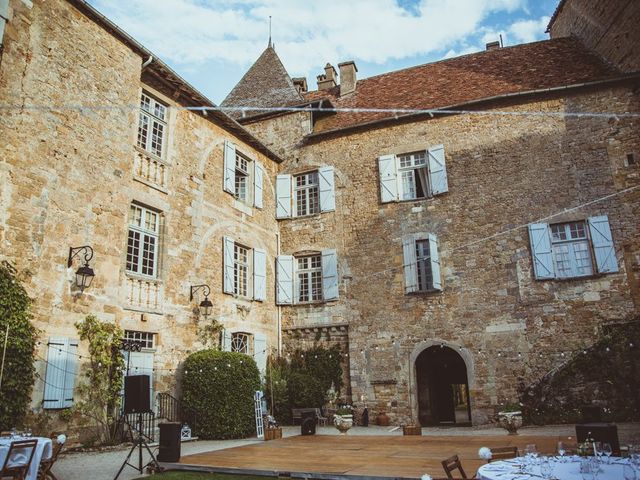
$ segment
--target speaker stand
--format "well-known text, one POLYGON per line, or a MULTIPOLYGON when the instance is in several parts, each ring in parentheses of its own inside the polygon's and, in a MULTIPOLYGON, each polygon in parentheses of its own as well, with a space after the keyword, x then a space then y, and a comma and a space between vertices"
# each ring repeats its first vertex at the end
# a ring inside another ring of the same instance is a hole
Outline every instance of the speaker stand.
MULTIPOLYGON (((137 437, 134 441, 133 445, 115 477, 114 480, 117 480, 124 469, 127 465, 137 470, 140 474, 144 473, 145 468, 149 468, 158 471, 162 471, 163 469, 159 464, 155 456, 149 446, 142 433, 142 414, 139 412, 137 420, 138 426, 137 433, 137 437), (138 465, 131 464, 129 460, 136 449, 138 450, 138 465), (143 447, 149 454, 151 459, 147 464, 143 465, 143 447)), ((130 431, 133 431, 130 424, 127 419, 125 422, 129 428, 130 431)))

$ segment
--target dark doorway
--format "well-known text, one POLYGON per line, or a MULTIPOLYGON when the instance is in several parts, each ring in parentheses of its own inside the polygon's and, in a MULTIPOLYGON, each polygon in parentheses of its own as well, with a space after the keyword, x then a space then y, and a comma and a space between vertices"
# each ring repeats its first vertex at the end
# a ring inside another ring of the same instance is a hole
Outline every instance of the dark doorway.
POLYGON ((419 355, 415 362, 418 394, 419 420, 422 426, 447 424, 452 425, 470 425, 470 410, 467 373, 465 363, 461 356, 453 349, 442 346, 434 346, 426 349, 419 355))

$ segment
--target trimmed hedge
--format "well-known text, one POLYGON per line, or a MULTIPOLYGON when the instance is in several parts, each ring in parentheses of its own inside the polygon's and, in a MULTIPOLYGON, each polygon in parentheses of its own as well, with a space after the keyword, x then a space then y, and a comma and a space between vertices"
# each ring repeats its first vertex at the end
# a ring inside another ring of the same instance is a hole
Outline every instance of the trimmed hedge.
POLYGON ((182 403, 184 410, 195 418, 193 433, 202 439, 221 439, 244 438, 255 434, 254 401, 254 394, 260 387, 260 376, 255 361, 249 356, 239 353, 212 350, 197 351, 185 360, 183 367, 182 394, 182 403))
POLYGON ((325 392, 320 381, 316 378, 306 373, 299 373, 295 372, 290 374, 287 384, 288 390, 288 396, 290 408, 322 408, 325 398, 325 392))

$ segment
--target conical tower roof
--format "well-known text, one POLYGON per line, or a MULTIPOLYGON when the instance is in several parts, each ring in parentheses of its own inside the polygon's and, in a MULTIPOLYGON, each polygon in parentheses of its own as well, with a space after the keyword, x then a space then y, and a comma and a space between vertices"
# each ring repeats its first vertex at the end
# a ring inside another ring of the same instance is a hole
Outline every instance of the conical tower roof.
MULTIPOLYGON (((303 101, 286 70, 273 47, 269 45, 220 105, 224 107, 234 106, 269 107, 274 107, 286 105, 303 101)), ((242 116, 241 112, 229 111, 229 115, 235 118, 242 116)), ((255 115, 262 112, 248 112, 247 115, 255 115)))

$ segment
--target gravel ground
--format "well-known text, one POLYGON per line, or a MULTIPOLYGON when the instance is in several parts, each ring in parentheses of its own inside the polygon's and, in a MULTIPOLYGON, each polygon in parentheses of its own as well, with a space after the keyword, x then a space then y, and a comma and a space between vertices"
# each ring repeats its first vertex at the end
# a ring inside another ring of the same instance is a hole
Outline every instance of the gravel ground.
MULTIPOLYGON (((58 480, 112 480, 128 453, 128 448, 104 452, 83 452, 63 454, 52 469, 58 480)), ((183 443, 181 453, 186 455, 252 444, 263 441, 254 438, 239 440, 213 441, 196 441, 183 443)), ((428 436, 459 435, 504 435, 505 431, 501 428, 489 427, 441 427, 423 428, 423 435, 428 436)), ((575 429, 573 425, 554 425, 542 427, 524 427, 519 430, 519 435, 575 435, 575 429)), ((640 444, 640 424, 623 423, 618 425, 618 431, 621 444, 635 443, 640 444)), ((372 427, 355 427, 348 431, 350 435, 403 435, 400 428, 371 426, 372 427)), ((127 466, 118 479, 129 480, 140 477, 139 472, 127 466)), ((288 437, 297 435, 301 432, 299 427, 283 427, 283 436, 288 437)), ((333 427, 319 427, 316 433, 324 435, 338 435, 337 430, 333 427)), ((134 455, 132 464, 136 462, 138 456, 134 455)))

